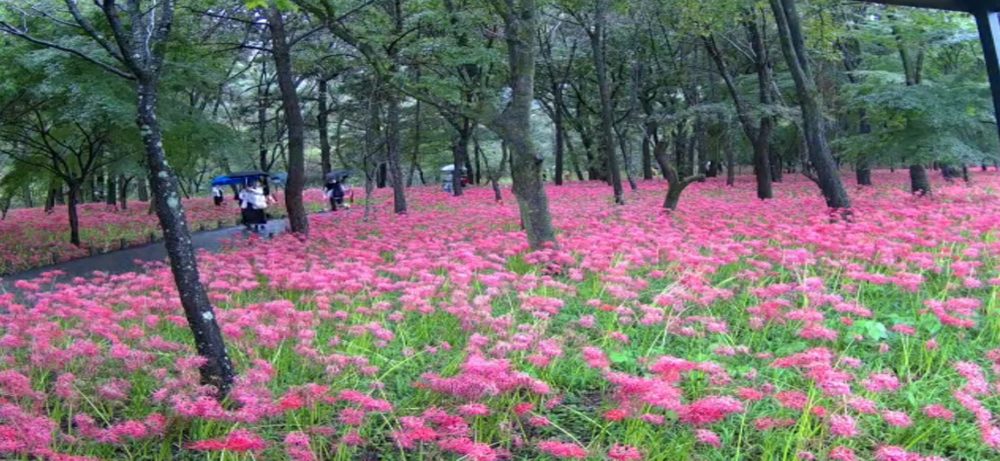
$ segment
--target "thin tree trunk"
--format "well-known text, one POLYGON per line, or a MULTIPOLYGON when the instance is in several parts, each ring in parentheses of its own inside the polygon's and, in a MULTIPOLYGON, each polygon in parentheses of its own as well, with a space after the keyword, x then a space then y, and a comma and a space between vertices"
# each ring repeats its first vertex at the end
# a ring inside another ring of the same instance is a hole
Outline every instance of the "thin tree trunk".
MULTIPOLYGON (((414 172, 420 169, 419 162, 419 156, 421 143, 422 117, 422 107, 421 102, 419 99, 416 103, 415 112, 415 120, 413 130, 413 148, 411 160, 411 166, 408 177, 407 184, 408 186, 412 186, 414 177, 414 172)), ((421 171, 421 182, 423 185, 422 173, 421 171)))
POLYGON ((569 137, 566 137, 565 140, 567 148, 570 154, 569 157, 571 165, 576 176, 578 181, 585 181, 585 177, 583 172, 580 167, 578 159, 577 151, 573 147, 573 146, 569 137))
POLYGON ((601 107, 601 127, 600 146, 603 157, 610 174, 613 190, 615 204, 624 204, 624 194, 621 181, 621 173, 615 152, 613 133, 613 103, 611 99, 611 93, 606 61, 605 36, 607 0, 595 0, 594 29, 589 31, 594 60, 601 107))
POLYGON ((137 119, 146 153, 146 159, 156 212, 164 235, 164 241, 172 272, 186 317, 193 334, 197 351, 206 360, 200 368, 202 383, 218 388, 220 400, 226 395, 233 384, 234 372, 207 293, 199 278, 197 261, 179 194, 176 176, 167 163, 162 141, 162 133, 157 117, 157 83, 153 80, 144 78, 139 80, 138 91, 139 98, 137 119))
POLYGON ((107 175, 106 181, 105 204, 112 207, 117 207, 117 190, 116 177, 113 175, 107 175))
POLYGON ((137 199, 142 202, 148 202, 149 200, 148 183, 146 179, 140 178, 137 183, 137 199))
POLYGON ((484 156, 477 136, 474 133, 472 139, 474 148, 475 162, 475 170, 474 181, 477 186, 481 183, 481 170, 482 166, 481 163, 484 156))
POLYGON ((471 122, 467 117, 462 117, 458 123, 453 123, 456 133, 454 138, 452 147, 453 157, 452 185, 454 197, 463 195, 464 185, 462 184, 463 172, 468 162, 468 147, 470 140, 473 127, 471 122))
POLYGON ((818 91, 809 68, 799 17, 794 0, 769 0, 778 26, 781 46, 795 83, 802 111, 802 118, 811 162, 816 171, 817 181, 828 206, 833 209, 850 209, 850 200, 844 188, 827 140, 822 110, 819 104, 818 91))
POLYGON ((552 85, 553 97, 553 121, 555 133, 554 158, 554 182, 558 186, 563 184, 566 141, 566 132, 563 112, 564 108, 563 93, 562 87, 558 84, 552 85))
POLYGON ((622 156, 628 182, 632 191, 638 191, 638 186, 633 173, 633 167, 630 153, 628 147, 627 130, 623 129, 620 130, 616 128, 618 141, 622 156))
POLYGON ((119 205, 120 209, 124 211, 128 209, 128 195, 129 185, 132 179, 131 177, 127 177, 123 175, 119 179, 119 184, 120 188, 119 193, 119 205))
POLYGON ((257 111, 258 133, 258 157, 259 167, 261 171, 268 171, 270 166, 268 158, 268 153, 269 149, 267 141, 267 114, 270 84, 266 79, 266 63, 262 63, 262 71, 258 91, 258 104, 257 111))
POLYGON ((303 201, 303 194, 305 183, 304 158, 304 122, 292 72, 291 56, 283 21, 282 14, 272 0, 268 12, 268 24, 271 30, 272 48, 287 130, 288 146, 288 176, 285 189, 285 202, 288 222, 291 232, 305 236, 309 231, 309 221, 303 201))
POLYGON ((67 207, 70 230, 70 243, 77 247, 81 246, 80 232, 78 211, 77 207, 80 194, 79 185, 74 182, 68 182, 69 191, 67 207))
POLYGON ((325 181, 326 176, 332 171, 331 150, 328 133, 328 97, 327 80, 321 77, 317 80, 318 86, 318 108, 317 119, 318 133, 320 145, 320 154, 322 178, 325 181))
POLYGON ((642 141, 642 173, 644 181, 653 179, 653 158, 652 151, 653 141, 655 138, 657 130, 657 126, 655 122, 647 122, 644 126, 644 135, 642 141))
POLYGON ((407 210, 407 204, 405 192, 405 184, 400 159, 400 150, 401 146, 400 139, 401 128, 400 117, 400 106, 398 96, 395 91, 390 89, 386 97, 387 106, 386 145, 386 151, 388 174, 392 183, 394 212, 398 214, 405 214, 407 210))
POLYGON ((45 202, 44 211, 47 213, 51 213, 54 209, 56 202, 57 196, 61 196, 61 191, 57 191, 56 189, 50 187, 48 190, 47 195, 45 202))

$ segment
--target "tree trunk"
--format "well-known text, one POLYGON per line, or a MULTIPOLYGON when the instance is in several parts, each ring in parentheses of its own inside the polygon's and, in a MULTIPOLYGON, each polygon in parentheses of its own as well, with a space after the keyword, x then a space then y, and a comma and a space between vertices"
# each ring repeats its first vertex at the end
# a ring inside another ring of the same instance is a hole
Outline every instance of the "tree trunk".
MULTIPOLYGON (((704 41, 707 49, 724 81, 736 108, 737 117, 746 136, 753 148, 753 162, 757 188, 757 197, 762 200, 773 198, 772 181, 772 170, 770 158, 770 139, 773 128, 773 119, 766 114, 760 117, 759 126, 755 127, 750 115, 750 110, 737 88, 735 81, 722 54, 713 37, 705 37, 704 41)), ((754 63, 758 78, 759 98, 762 104, 771 104, 771 66, 758 21, 749 19, 746 26, 756 58, 754 63)))
MULTIPOLYGON (((415 110, 415 119, 413 129, 413 148, 411 160, 411 165, 407 181, 407 186, 412 186, 414 177, 414 172, 419 169, 419 157, 421 141, 422 119, 422 104, 420 100, 417 100, 415 110)), ((423 185, 422 175, 421 171, 421 182, 423 185)))
POLYGON ((518 202, 521 219, 531 249, 539 250, 550 244, 555 244, 556 240, 541 173, 544 157, 538 154, 532 140, 531 131, 531 110, 534 99, 535 43, 537 6, 534 0, 510 0, 503 16, 505 27, 505 39, 508 49, 510 85, 512 89, 511 101, 500 116, 491 124, 511 149, 511 172, 514 193, 518 202))
POLYGON ((800 18, 796 9, 794 0, 769 0, 778 26, 782 49, 794 80, 802 111, 803 124, 811 163, 816 172, 818 183, 828 206, 833 209, 850 209, 850 200, 844 188, 827 140, 822 110, 819 103, 819 95, 808 65, 805 46, 800 24, 800 18))
POLYGON ((304 157, 304 122, 293 76, 290 50, 287 42, 283 19, 280 11, 272 1, 268 10, 268 23, 271 31, 273 54, 287 130, 288 146, 288 176, 285 189, 285 201, 288 223, 292 233, 308 235, 309 223, 303 200, 303 192, 305 184, 304 157))
POLYGON ((553 98, 553 121, 555 133, 554 158, 554 181, 557 186, 563 184, 565 152, 566 144, 566 135, 563 111, 564 109, 563 92, 560 84, 555 84, 552 86, 553 98))
POLYGON ((148 202, 149 200, 148 183, 146 179, 140 178, 137 183, 137 199, 142 202, 148 202))
POLYGON ((155 81, 143 78, 139 80, 138 91, 139 96, 137 121, 146 153, 146 159, 156 212, 164 235, 164 241, 172 272, 187 321, 193 333, 197 351, 206 361, 200 368, 202 383, 217 387, 220 399, 226 395, 233 384, 234 372, 210 302, 205 289, 200 280, 196 257, 179 194, 176 176, 167 163, 162 142, 162 133, 157 117, 157 85, 155 81))
POLYGON ((119 206, 122 211, 127 210, 128 206, 128 193, 129 185, 132 179, 131 177, 127 177, 123 175, 119 177, 119 206))
POLYGON ((626 173, 627 180, 630 186, 630 190, 634 191, 638 191, 638 186, 634 176, 631 156, 628 147, 628 135, 627 130, 623 129, 620 130, 616 128, 616 134, 618 139, 619 147, 621 152, 626 173))
POLYGON ((911 192, 916 195, 921 196, 930 194, 932 190, 927 172, 924 166, 920 164, 911 164, 909 168, 909 173, 911 184, 911 192))
POLYGON ((478 186, 481 182, 481 173, 482 150, 477 137, 474 134, 473 138, 473 142, 475 161, 474 183, 478 186))
POLYGON ((783 180, 783 172, 784 162, 781 155, 773 144, 774 143, 769 143, 768 151, 769 151, 772 182, 777 183, 781 183, 783 180))
POLYGON ((856 178, 858 186, 872 186, 871 171, 864 162, 864 160, 859 160, 859 163, 856 168, 856 178))
POLYGON ((80 195, 79 191, 80 187, 76 182, 68 182, 69 191, 67 207, 70 230, 70 243, 77 247, 81 246, 80 232, 78 212, 77 208, 80 195))
POLYGON ((732 188, 735 184, 736 164, 735 153, 731 145, 726 149, 726 185, 732 188))
POLYGON ((320 154, 322 178, 325 182, 326 175, 332 171, 331 150, 328 133, 328 99, 327 80, 322 77, 318 79, 318 108, 317 119, 318 133, 320 145, 320 154))
POLYGON ((48 190, 45 202, 44 210, 47 214, 53 211, 56 204, 57 196, 61 196, 61 191, 55 189, 50 187, 48 190))
POLYGON ((398 95, 391 88, 386 96, 387 109, 386 142, 386 152, 388 172, 392 183, 394 212, 398 214, 404 214, 408 211, 405 193, 406 186, 404 180, 400 159, 400 150, 401 146, 400 139, 401 130, 400 115, 400 105, 398 95))
POLYGON ((646 124, 646 134, 642 138, 642 179, 648 180, 653 179, 653 135, 657 132, 654 130, 651 134, 649 124, 646 124))
POLYGON ((451 176, 453 196, 459 196, 463 195, 464 187, 462 183, 463 172, 468 154, 468 149, 470 129, 470 123, 469 119, 463 117, 460 123, 456 126, 457 130, 452 142, 453 164, 454 169, 451 176))
POLYGON ((594 27, 592 31, 588 30, 592 49, 601 107, 600 119, 600 149, 610 175, 615 204, 624 204, 624 194, 621 179, 621 173, 615 150, 613 133, 614 113, 606 61, 605 36, 607 0, 595 0, 594 27))
POLYGON ((108 175, 106 181, 105 204, 111 207, 117 207, 117 190, 116 177, 112 175, 108 175))
MULTIPOLYGON (((672 211, 676 210, 682 193, 689 185, 703 177, 703 175, 692 175, 683 179, 680 178, 676 169, 671 163, 667 157, 668 142, 660 141, 654 145, 654 157, 660 167, 664 177, 668 183, 668 190, 662 206, 666 209, 672 211)), ((681 152, 675 152, 676 155, 681 152)))

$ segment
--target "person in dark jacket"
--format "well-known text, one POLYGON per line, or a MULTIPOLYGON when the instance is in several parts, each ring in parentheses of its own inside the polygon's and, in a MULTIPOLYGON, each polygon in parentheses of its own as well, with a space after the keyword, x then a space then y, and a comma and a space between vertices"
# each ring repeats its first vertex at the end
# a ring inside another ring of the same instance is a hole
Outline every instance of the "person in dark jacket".
POLYGON ((325 189, 326 195, 330 203, 331 209, 333 211, 337 211, 339 205, 343 206, 343 204, 345 193, 342 185, 339 180, 333 179, 325 184, 325 189))

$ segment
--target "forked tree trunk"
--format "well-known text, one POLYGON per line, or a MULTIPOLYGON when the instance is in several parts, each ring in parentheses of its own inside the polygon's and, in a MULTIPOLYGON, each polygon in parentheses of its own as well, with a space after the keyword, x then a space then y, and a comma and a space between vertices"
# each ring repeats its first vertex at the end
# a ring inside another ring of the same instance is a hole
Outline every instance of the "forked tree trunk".
POLYGON ((834 210, 851 208, 850 200, 844 188, 827 140, 824 117, 819 102, 819 93, 809 67, 800 20, 795 4, 795 0, 769 0, 777 23, 782 49, 795 84, 802 111, 802 117, 809 157, 813 167, 816 171, 817 182, 826 201, 827 206, 834 210))
POLYGON ((507 44, 510 81, 512 96, 510 103, 496 120, 491 122, 491 127, 504 139, 511 151, 511 172, 514 193, 518 202, 522 222, 526 232, 531 249, 542 249, 548 244, 554 244, 556 240, 541 173, 544 157, 537 152, 531 136, 531 111, 534 98, 535 45, 537 5, 534 0, 509 0, 502 14, 505 27, 505 40, 507 44))
POLYGON ((654 157, 659 165, 664 176, 668 183, 668 190, 662 206, 666 209, 672 211, 676 210, 682 193, 689 185, 699 180, 704 178, 704 175, 697 174, 681 179, 675 167, 669 160, 667 155, 668 143, 663 141, 658 141, 654 147, 654 157))

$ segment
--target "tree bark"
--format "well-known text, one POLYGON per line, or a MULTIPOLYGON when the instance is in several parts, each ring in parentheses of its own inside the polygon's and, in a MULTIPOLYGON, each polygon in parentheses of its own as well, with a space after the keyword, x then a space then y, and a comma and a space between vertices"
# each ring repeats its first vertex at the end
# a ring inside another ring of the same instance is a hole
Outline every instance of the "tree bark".
POLYGON ((124 211, 128 209, 128 195, 129 185, 133 178, 122 175, 119 179, 119 205, 120 209, 124 211))
POLYGON ((267 140, 267 112, 269 100, 269 95, 270 83, 266 78, 267 74, 266 69, 266 62, 262 63, 261 76, 258 88, 257 126, 258 130, 258 159, 260 171, 269 171, 270 164, 268 157, 269 148, 267 140))
POLYGON ((141 77, 138 86, 138 110, 137 121, 146 153, 146 159, 156 212, 164 235, 164 241, 172 272, 186 317, 193 334, 197 351, 206 361, 200 368, 202 383, 218 388, 220 399, 226 395, 233 384, 234 372, 206 290, 200 280, 196 258, 179 193, 177 179, 173 171, 167 164, 162 142, 162 132, 157 117, 157 81, 151 77, 141 77))
POLYGON ((75 182, 72 181, 68 183, 69 192, 67 204, 68 216, 70 231, 70 243, 77 247, 81 246, 80 232, 78 212, 78 203, 80 195, 80 186, 75 182))
POLYGON ((287 130, 288 146, 288 176, 285 189, 285 202, 288 222, 291 232, 305 236, 309 231, 309 221, 303 201, 303 194, 305 183, 304 158, 304 122, 293 76, 290 50, 284 25, 284 21, 280 11, 272 0, 268 9, 268 22, 271 32, 273 54, 287 130))
POLYGON ((911 182, 911 192, 916 195, 923 196, 930 194, 932 190, 927 172, 925 168, 922 164, 911 164, 909 167, 909 174, 911 182))
POLYGON ((856 178, 858 186, 872 186, 871 171, 864 162, 866 161, 861 159, 856 167, 856 178))
POLYGON ((328 84, 326 79, 320 77, 317 82, 318 86, 318 108, 317 119, 318 133, 320 145, 320 154, 322 178, 325 182, 326 175, 332 171, 331 152, 328 131, 328 84))
POLYGON ((566 131, 564 119, 564 104, 565 106, 563 91, 561 84, 552 84, 553 100, 553 112, 552 116, 555 133, 554 158, 554 181, 556 185, 563 185, 566 139, 566 131))
POLYGON ((106 178, 105 204, 112 207, 117 207, 117 190, 116 176, 108 174, 106 178))
POLYGON ((521 217, 530 247, 537 250, 557 242, 548 206, 548 201, 541 175, 544 158, 537 152, 531 137, 531 110, 534 99, 535 44, 537 6, 534 0, 509 0, 506 7, 501 13, 504 21, 512 99, 501 115, 491 122, 491 126, 509 146, 511 151, 511 171, 514 193, 518 202, 521 217))
POLYGON ((849 209, 851 205, 850 200, 844 188, 827 140, 823 116, 819 101, 819 94, 809 68, 799 17, 794 0, 769 0, 778 26, 782 49, 794 80, 802 111, 803 124, 811 163, 816 172, 818 184, 828 206, 832 209, 849 209))
POLYGON ((594 25, 593 31, 588 29, 595 66, 595 70, 598 86, 601 108, 600 118, 601 118, 600 148, 610 174, 615 204, 624 204, 624 194, 621 179, 621 173, 615 152, 613 127, 614 119, 613 106, 606 62, 605 36, 607 0, 595 0, 594 25))
POLYGON ((137 184, 137 199, 142 202, 148 202, 149 200, 148 183, 146 179, 140 178, 137 184))
POLYGON ((659 165, 664 176, 668 183, 668 189, 664 200, 663 207, 668 210, 673 211, 677 209, 682 192, 692 183, 704 177, 703 175, 697 174, 681 179, 676 169, 667 157, 667 151, 669 144, 663 141, 658 141, 654 147, 654 157, 659 165))
MULTIPOLYGON (((385 99, 387 105, 386 148, 386 155, 388 166, 388 172, 392 182, 394 211, 397 215, 407 213, 406 188, 401 163, 401 149, 400 96, 398 91, 390 85, 385 85, 386 92, 385 99)), ((401 0, 392 0, 388 5, 393 23, 393 32, 396 37, 402 37, 404 33, 404 20, 401 0)), ((398 74, 400 68, 399 43, 395 41, 387 51, 389 62, 388 74, 391 78, 398 74)))
MULTIPOLYGON (((411 160, 411 165, 407 181, 407 186, 413 186, 414 172, 420 169, 419 162, 419 157, 421 142, 422 119, 421 114, 421 102, 419 99, 416 103, 415 112, 415 120, 413 128, 413 148, 411 160)), ((421 170, 421 182, 423 185, 423 176, 421 170)))
MULTIPOLYGON (((744 132, 753 147, 753 160, 757 189, 757 197, 762 200, 773 198, 772 179, 772 169, 770 159, 770 139, 773 128, 773 119, 767 115, 762 115, 756 128, 751 120, 749 107, 740 94, 726 62, 713 37, 705 37, 704 42, 724 81, 736 108, 737 117, 744 132)), ((759 97, 762 104, 771 104, 771 65, 767 56, 767 50, 756 20, 750 21, 746 25, 755 56, 754 63, 758 76, 759 97)))
POLYGON ((463 195, 464 185, 462 184, 463 172, 468 162, 468 147, 471 137, 473 126, 470 119, 462 116, 458 122, 452 122, 456 132, 452 143, 453 163, 452 182, 453 196, 459 196, 463 195))

